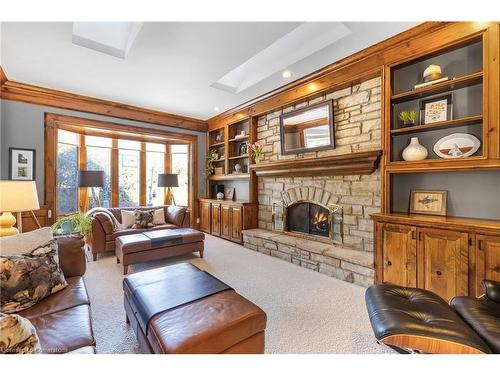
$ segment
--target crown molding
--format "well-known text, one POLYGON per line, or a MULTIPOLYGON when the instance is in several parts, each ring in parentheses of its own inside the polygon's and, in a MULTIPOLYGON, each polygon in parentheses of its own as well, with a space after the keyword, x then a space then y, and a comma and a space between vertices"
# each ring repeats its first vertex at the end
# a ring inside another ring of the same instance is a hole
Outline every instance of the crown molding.
POLYGON ((0 87, 8 80, 6 75, 2 67, 0 65, 0 87))
POLYGON ((201 132, 207 131, 207 125, 206 121, 159 111, 128 105, 121 103, 75 94, 8 80, 3 70, 0 65, 0 75, 1 85, 0 98, 2 99, 66 109, 90 113, 160 125, 176 128, 201 132))

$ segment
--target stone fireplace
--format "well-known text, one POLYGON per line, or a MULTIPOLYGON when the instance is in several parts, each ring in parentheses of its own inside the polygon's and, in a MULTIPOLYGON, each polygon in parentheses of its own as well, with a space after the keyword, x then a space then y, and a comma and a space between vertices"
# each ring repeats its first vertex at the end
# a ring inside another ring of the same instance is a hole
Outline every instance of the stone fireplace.
POLYGON ((273 203, 273 213, 272 218, 274 231, 282 231, 291 235, 304 238, 312 238, 321 242, 342 244, 342 224, 343 220, 342 207, 331 202, 332 194, 320 188, 312 186, 306 187, 296 187, 283 192, 281 201, 273 203))
POLYGON ((373 223, 369 215, 380 212, 381 194, 380 173, 378 169, 366 171, 355 169, 365 161, 353 161, 349 168, 324 170, 314 174, 314 168, 327 168, 321 164, 297 171, 296 165, 303 161, 335 156, 344 157, 343 164, 359 153, 381 149, 380 127, 381 123, 380 100, 381 79, 377 77, 315 98, 286 107, 259 117, 257 123, 257 141, 263 145, 264 161, 260 164, 273 163, 279 164, 283 174, 278 170, 258 175, 258 229, 243 231, 244 246, 248 248, 336 278, 362 285, 373 284, 374 274, 373 223), (324 100, 333 100, 335 136, 335 149, 293 155, 281 155, 279 116, 283 113, 324 100), (289 168, 286 163, 293 161, 294 165, 289 168), (287 173, 293 168, 295 173, 287 173), (329 217, 325 222, 324 215, 329 217))

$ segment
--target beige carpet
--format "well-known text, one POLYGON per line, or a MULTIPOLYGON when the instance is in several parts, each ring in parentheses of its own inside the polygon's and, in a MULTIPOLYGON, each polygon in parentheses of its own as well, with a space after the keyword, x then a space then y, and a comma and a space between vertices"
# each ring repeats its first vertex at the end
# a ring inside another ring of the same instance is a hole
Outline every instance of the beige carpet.
MULTIPOLYGON (((233 287, 239 293, 258 305, 267 313, 268 323, 266 334, 266 353, 387 353, 392 351, 375 343, 364 304, 364 288, 317 273, 266 255, 260 254, 233 243, 207 235, 206 242, 205 258, 201 259, 196 256, 175 258, 170 260, 143 263, 129 268, 130 273, 137 272, 170 264, 188 261, 211 273, 233 287)), ((92 305, 92 313, 98 353, 136 353, 138 350, 133 332, 126 323, 122 302, 122 267, 116 264, 114 256, 110 254, 99 257, 98 261, 89 263, 86 278, 92 305)))

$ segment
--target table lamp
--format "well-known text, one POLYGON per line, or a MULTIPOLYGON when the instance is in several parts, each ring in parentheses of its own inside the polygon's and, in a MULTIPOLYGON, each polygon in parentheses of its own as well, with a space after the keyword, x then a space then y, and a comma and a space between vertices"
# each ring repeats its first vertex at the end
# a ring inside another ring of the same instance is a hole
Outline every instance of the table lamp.
POLYGON ((166 187, 167 189, 167 193, 165 198, 167 204, 170 203, 170 197, 173 204, 174 205, 176 204, 175 199, 173 193, 172 187, 178 187, 178 176, 179 175, 175 174, 163 173, 165 174, 158 174, 158 187, 166 187))
POLYGON ((20 213, 26 211, 30 211, 36 223, 40 228, 40 225, 33 212, 33 210, 39 210, 39 205, 37 191, 35 181, 22 181, 0 180, 0 212, 2 213, 0 216, 0 237, 8 236, 18 234, 22 229, 22 222, 20 213), (18 213, 18 228, 13 227, 16 223, 16 218, 12 215, 12 211, 18 213))
POLYGON ((78 170, 78 187, 82 188, 82 192, 80 202, 80 211, 84 213, 88 211, 90 206, 89 194, 89 190, 91 190, 91 194, 97 208, 101 205, 99 197, 95 192, 94 188, 97 187, 103 188, 104 184, 104 171, 100 170, 78 170))

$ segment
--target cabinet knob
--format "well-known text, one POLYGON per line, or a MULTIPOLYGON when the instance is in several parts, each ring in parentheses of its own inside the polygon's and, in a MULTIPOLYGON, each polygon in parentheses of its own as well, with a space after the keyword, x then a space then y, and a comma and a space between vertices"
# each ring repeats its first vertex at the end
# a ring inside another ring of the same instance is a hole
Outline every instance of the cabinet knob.
POLYGON ((436 270, 436 274, 439 276, 443 275, 442 274, 442 272, 438 270, 437 272, 436 270))
POLYGON ((388 266, 392 266, 392 262, 390 261, 388 261, 387 264, 388 266))

